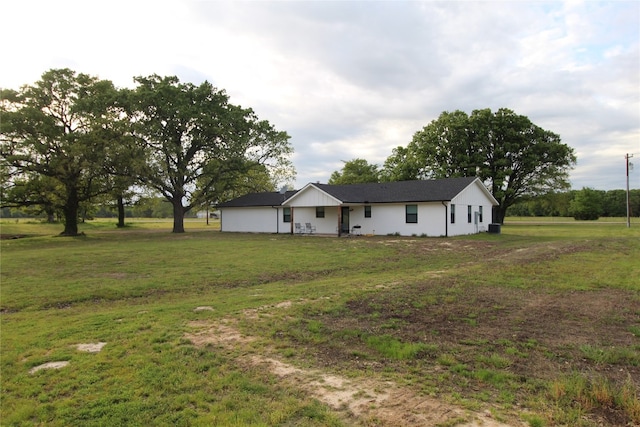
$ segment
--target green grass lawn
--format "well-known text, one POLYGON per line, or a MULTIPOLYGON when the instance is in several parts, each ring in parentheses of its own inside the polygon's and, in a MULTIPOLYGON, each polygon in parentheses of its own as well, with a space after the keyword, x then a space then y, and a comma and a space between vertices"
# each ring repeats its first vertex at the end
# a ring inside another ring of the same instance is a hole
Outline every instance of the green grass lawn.
POLYGON ((631 425, 640 423, 640 227, 627 228, 622 224, 559 221, 543 224, 508 219, 499 235, 483 234, 449 239, 386 237, 337 238, 219 233, 217 224, 194 219, 186 222, 187 234, 171 234, 171 221, 131 220, 128 228, 117 230, 113 221, 91 221, 81 225, 82 237, 56 237, 62 227, 24 220, 0 222, 2 236, 25 236, 0 241, 1 425, 309 425, 385 425, 383 419, 362 419, 327 404, 304 388, 286 381, 258 364, 247 363, 248 355, 264 355, 303 368, 318 369, 346 377, 391 381, 419 395, 431 396, 474 412, 490 409, 496 419, 527 425, 631 425), (188 338, 195 324, 228 324, 254 339, 234 345, 197 345, 188 338), (53 361, 69 361, 65 368, 30 373, 31 368, 53 361), (107 343, 99 353, 77 351, 77 343, 107 343), (275 308, 288 301, 287 310, 275 308))

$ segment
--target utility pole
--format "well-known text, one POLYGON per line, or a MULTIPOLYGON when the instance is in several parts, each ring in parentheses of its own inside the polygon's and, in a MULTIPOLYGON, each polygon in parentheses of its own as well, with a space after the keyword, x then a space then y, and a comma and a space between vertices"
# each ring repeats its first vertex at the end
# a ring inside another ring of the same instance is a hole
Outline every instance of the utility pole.
MULTIPOLYGON (((629 159, 633 157, 635 155, 631 154, 628 154, 628 152, 625 156, 626 162, 626 201, 627 223, 627 228, 630 228, 630 209, 629 188, 629 176, 630 166, 629 159)), ((633 164, 631 164, 631 167, 633 167, 633 164)))

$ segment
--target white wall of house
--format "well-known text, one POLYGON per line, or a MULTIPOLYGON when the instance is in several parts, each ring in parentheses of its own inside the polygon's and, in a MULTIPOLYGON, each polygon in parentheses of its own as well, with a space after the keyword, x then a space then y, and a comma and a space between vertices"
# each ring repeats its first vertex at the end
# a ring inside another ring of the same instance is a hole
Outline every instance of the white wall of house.
POLYGON ((350 216, 350 226, 356 225, 361 225, 361 230, 362 234, 386 235, 397 233, 404 236, 418 235, 437 236, 445 236, 445 207, 440 203, 430 202, 432 203, 407 203, 413 205, 417 205, 417 223, 406 223, 406 204, 383 204, 371 206, 371 218, 364 218, 364 207, 360 209, 354 209, 350 216))
MULTIPOLYGON (((349 230, 357 231, 352 228, 359 224, 358 233, 366 235, 382 235, 399 234, 405 236, 453 236, 471 234, 486 231, 491 220, 492 203, 493 199, 479 181, 475 181, 454 198, 451 202, 438 202, 371 204, 371 218, 365 218, 365 206, 361 205, 345 206, 349 207, 349 230), (417 205, 417 223, 407 223, 406 205, 417 205), (455 222, 451 222, 451 205, 455 205, 455 222), (471 206, 471 216, 467 215, 471 206)), ((284 222, 283 213, 284 207, 255 207, 225 208, 221 209, 221 231, 232 232, 280 233, 287 234, 295 231, 294 223, 298 223, 305 227, 308 222, 314 227, 317 234, 338 235, 342 205, 337 199, 311 186, 302 190, 291 199, 287 201, 285 206, 291 207, 291 222, 284 222), (324 217, 318 217, 316 207, 324 207, 324 217)))
POLYGON ((265 233, 291 233, 291 223, 283 221, 283 207, 230 207, 220 209, 221 232, 242 232, 265 233))
MULTIPOLYGON (((385 204, 371 205, 371 218, 365 218, 365 209, 363 205, 349 206, 349 229, 352 230, 358 224, 360 228, 357 232, 364 235, 377 235, 398 234, 408 236, 412 235, 445 236, 445 207, 440 203, 423 203, 418 205, 418 223, 406 223, 406 204, 385 204)), ((293 207, 293 222, 303 225, 309 223, 315 227, 318 234, 338 234, 339 218, 341 206, 324 206, 325 218, 316 218, 316 207, 293 207)))
POLYGON ((449 218, 449 236, 472 234, 487 231, 491 220, 492 204, 490 198, 477 186, 482 184, 474 183, 459 194, 449 203, 455 205, 455 223, 452 224, 449 218), (469 206, 471 206, 471 216, 469 219, 469 206))

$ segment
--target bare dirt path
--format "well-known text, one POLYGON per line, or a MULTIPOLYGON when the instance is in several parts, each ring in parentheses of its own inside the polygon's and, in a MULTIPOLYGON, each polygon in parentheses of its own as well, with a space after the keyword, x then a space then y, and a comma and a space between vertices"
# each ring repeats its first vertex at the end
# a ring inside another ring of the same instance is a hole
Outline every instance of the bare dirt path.
MULTIPOLYGON (((298 388, 343 414, 356 425, 370 426, 423 427, 442 425, 468 427, 504 427, 523 424, 504 424, 494 419, 488 410, 483 413, 474 413, 446 402, 435 397, 418 395, 411 389, 400 387, 392 382, 366 378, 347 378, 318 369, 303 369, 268 355, 258 354, 250 350, 238 359, 238 363, 254 366, 264 366, 289 386, 298 388)), ((184 336, 199 348, 208 345, 220 346, 226 348, 238 348, 255 341, 256 337, 243 335, 237 328, 233 319, 224 319, 218 322, 208 321, 194 321, 189 324, 193 331, 184 336)), ((287 307, 290 303, 284 302, 275 307, 287 307)), ((246 316, 252 317, 253 313, 247 311, 246 316)))

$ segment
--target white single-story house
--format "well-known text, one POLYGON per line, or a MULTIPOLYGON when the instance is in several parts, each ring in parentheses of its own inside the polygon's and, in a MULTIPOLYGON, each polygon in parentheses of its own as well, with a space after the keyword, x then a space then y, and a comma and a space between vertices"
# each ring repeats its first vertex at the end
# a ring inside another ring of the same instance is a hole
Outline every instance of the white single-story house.
POLYGON ((491 219, 493 207, 499 204, 477 176, 433 180, 422 180, 342 185, 310 183, 298 191, 259 193, 249 194, 218 205, 222 232, 286 233, 308 233, 339 236, 353 234, 373 235, 436 236, 451 236, 472 234, 488 230, 491 219))

